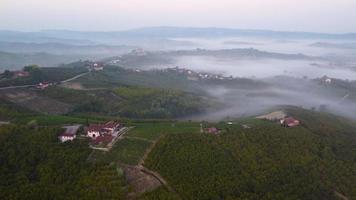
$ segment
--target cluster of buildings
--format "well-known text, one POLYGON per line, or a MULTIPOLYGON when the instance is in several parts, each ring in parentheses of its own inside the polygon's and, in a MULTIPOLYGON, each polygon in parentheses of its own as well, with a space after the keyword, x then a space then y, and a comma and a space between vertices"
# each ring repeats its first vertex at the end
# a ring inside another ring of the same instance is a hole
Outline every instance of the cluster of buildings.
POLYGON ((92 139, 92 144, 98 144, 103 142, 107 143, 111 141, 112 141, 113 138, 117 136, 117 131, 121 126, 122 125, 118 122, 114 121, 110 121, 103 124, 91 124, 86 128, 86 132, 87 136, 88 137, 92 139))
POLYGON ((263 115, 255 117, 258 119, 263 119, 271 121, 277 121, 281 126, 286 127, 295 127, 300 125, 301 124, 300 121, 291 116, 288 116, 285 112, 281 111, 276 111, 263 115))
MULTIPOLYGON (((111 142, 113 138, 117 137, 118 131, 121 127, 121 123, 114 121, 109 121, 103 124, 91 124, 88 126, 84 128, 85 135, 90 138, 91 138, 91 143, 94 144, 99 144, 103 142, 107 143, 111 142)), ((75 125, 71 126, 64 126, 65 131, 61 134, 58 137, 61 142, 71 141, 75 139, 77 137, 77 133, 81 126, 82 125, 75 125)))
POLYGON ((176 72, 180 74, 186 75, 189 80, 231 80, 235 79, 231 76, 229 77, 226 77, 222 75, 208 73, 198 72, 191 70, 183 68, 179 68, 178 66, 175 66, 177 67, 165 69, 168 71, 171 71, 176 72))
POLYGON ((104 63, 91 62, 87 62, 86 65, 88 70, 91 71, 101 71, 103 70, 105 65, 104 64, 104 63))

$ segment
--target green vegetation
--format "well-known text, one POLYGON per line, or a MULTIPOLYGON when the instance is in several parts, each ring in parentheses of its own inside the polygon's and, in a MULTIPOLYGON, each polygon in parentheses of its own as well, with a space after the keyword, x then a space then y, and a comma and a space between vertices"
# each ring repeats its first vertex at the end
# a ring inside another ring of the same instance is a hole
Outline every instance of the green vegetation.
POLYGON ((124 199, 125 192, 122 188, 124 185, 123 177, 119 177, 116 168, 113 166, 101 164, 91 164, 86 161, 90 151, 85 140, 77 140, 71 143, 58 143, 57 134, 60 129, 52 128, 32 128, 24 126, 13 126, 9 125, 0 127, 0 194, 2 199, 124 199))
POLYGON ((165 188, 163 187, 159 187, 159 188, 151 192, 149 192, 145 193, 138 198, 140 200, 180 200, 180 198, 175 194, 169 191, 165 188))
POLYGON ((92 162, 93 161, 101 163, 104 163, 119 162, 131 165, 137 165, 140 160, 143 156, 146 150, 151 144, 151 142, 141 140, 126 138, 117 142, 111 150, 110 152, 96 151, 94 151, 90 158, 92 162))
MULTIPOLYGON (((157 145, 150 154, 144 164, 149 168, 159 172, 178 193, 184 199, 336 199, 335 192, 341 193, 350 199, 356 198, 356 172, 355 158, 356 127, 355 123, 333 116, 300 110, 289 109, 289 113, 302 120, 303 126, 292 128, 283 128, 272 122, 261 123, 261 120, 256 120, 257 124, 250 129, 233 128, 225 129, 225 133, 217 136, 202 134, 167 134, 157 145)), ((253 124, 253 119, 248 121, 253 124)))
POLYGON ((34 113, 24 108, 17 106, 16 105, 6 101, 0 99, 0 120, 4 120, 9 121, 18 119, 23 117, 32 116, 34 113))
POLYGON ((39 116, 34 116, 24 117, 17 119, 12 122, 17 123, 23 123, 25 124, 30 123, 34 123, 38 125, 44 126, 48 126, 66 124, 78 124, 96 123, 101 122, 104 120, 95 119, 87 117, 88 118, 73 117, 69 116, 57 115, 37 115, 39 116))
POLYGON ((178 91, 167 90, 150 88, 130 87, 120 87, 115 90, 116 94, 124 99, 120 104, 121 109, 120 113, 124 116, 132 118, 140 118, 144 117, 149 118, 174 118, 182 116, 190 115, 203 112, 205 110, 206 102, 202 101, 202 99, 195 95, 190 94, 178 91))
POLYGON ((167 133, 171 134, 176 133, 197 133, 200 131, 200 127, 199 123, 191 122, 181 122, 177 121, 167 122, 161 122, 156 122, 136 123, 134 124, 135 128, 131 130, 130 131, 127 135, 128 136, 133 137, 137 137, 146 139, 150 140, 154 140, 156 139, 163 134, 167 134, 167 133))
POLYGON ((79 74, 87 72, 86 68, 82 66, 76 67, 43 67, 43 68, 36 65, 29 65, 31 66, 26 66, 25 65, 24 70, 30 73, 30 76, 11 79, 5 78, 0 79, 0 87, 12 86, 37 84, 42 81, 57 82, 67 79, 71 78, 79 74))
POLYGON ((205 111, 208 105, 207 101, 196 95, 174 90, 167 90, 152 88, 146 88, 140 87, 129 86, 125 87, 119 87, 113 90, 107 89, 88 91, 75 90, 58 87, 52 87, 37 93, 42 96, 51 98, 73 106, 74 108, 70 114, 87 113, 94 113, 103 115, 124 117, 131 118, 155 118, 159 119, 166 118, 173 118, 185 116, 203 112, 205 111))

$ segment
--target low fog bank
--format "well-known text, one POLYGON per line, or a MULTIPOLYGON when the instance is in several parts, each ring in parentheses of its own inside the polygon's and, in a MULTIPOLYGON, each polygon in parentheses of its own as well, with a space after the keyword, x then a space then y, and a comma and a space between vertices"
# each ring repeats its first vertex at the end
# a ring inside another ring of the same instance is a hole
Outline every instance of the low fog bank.
POLYGON ((267 79, 260 79, 266 84, 266 88, 252 89, 247 90, 245 89, 233 88, 221 87, 221 86, 205 88, 208 93, 219 102, 223 102, 225 107, 216 111, 211 111, 202 115, 189 117, 189 119, 196 120, 210 120, 214 121, 245 117, 258 115, 278 106, 295 106, 332 113, 350 118, 356 119, 356 90, 354 86, 349 89, 339 85, 340 81, 333 78, 331 83, 327 82, 329 78, 317 79, 302 79, 282 76, 284 77, 275 77, 267 79))
POLYGON ((190 69, 195 70, 212 72, 225 74, 226 75, 232 75, 236 77, 259 78, 265 78, 280 75, 285 75, 297 77, 301 77, 316 78, 324 76, 328 76, 340 79, 356 80, 356 64, 343 65, 333 64, 326 61, 319 61, 315 62, 304 60, 289 60, 267 59, 248 59, 234 60, 218 59, 210 57, 187 57, 179 57, 175 64, 179 66, 183 66, 190 69))

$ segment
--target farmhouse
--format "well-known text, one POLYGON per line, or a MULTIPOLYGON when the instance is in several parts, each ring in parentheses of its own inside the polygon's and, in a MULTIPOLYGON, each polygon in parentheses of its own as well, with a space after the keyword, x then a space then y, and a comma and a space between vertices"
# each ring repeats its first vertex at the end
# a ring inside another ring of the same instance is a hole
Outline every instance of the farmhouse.
POLYGON ((38 83, 36 87, 39 89, 44 89, 50 86, 50 83, 48 82, 40 82, 39 85, 38 83))
POLYGON ((91 143, 93 145, 97 145, 101 143, 107 143, 111 142, 114 137, 111 135, 101 135, 103 136, 99 136, 92 140, 91 143))
POLYGON ((110 121, 104 124, 90 124, 87 128, 87 136, 94 139, 100 136, 108 135, 112 135, 120 126, 120 123, 114 121, 110 121))
POLYGON ((219 134, 220 132, 220 130, 215 127, 208 127, 210 128, 206 128, 204 132, 210 134, 219 134))
POLYGON ((93 65, 93 69, 96 71, 100 71, 103 70, 103 65, 102 64, 94 63, 93 65))
POLYGON ((16 78, 26 77, 30 76, 30 73, 26 71, 18 70, 20 71, 14 71, 13 73, 13 77, 16 78))
POLYGON ((286 117, 282 119, 280 119, 280 124, 285 127, 293 127, 298 126, 300 125, 300 121, 295 119, 296 118, 290 117, 286 117))
POLYGON ((87 136, 91 138, 95 138, 100 136, 101 134, 102 128, 103 128, 101 124, 90 124, 88 128, 87 129, 87 136))
POLYGON ((59 139, 61 142, 72 141, 76 138, 76 135, 74 134, 68 133, 64 132, 66 133, 62 133, 59 137, 59 139))
POLYGON ((72 126, 64 126, 65 130, 63 133, 58 136, 58 138, 61 142, 72 141, 76 138, 76 134, 79 129, 82 126, 80 125, 74 125, 72 126))

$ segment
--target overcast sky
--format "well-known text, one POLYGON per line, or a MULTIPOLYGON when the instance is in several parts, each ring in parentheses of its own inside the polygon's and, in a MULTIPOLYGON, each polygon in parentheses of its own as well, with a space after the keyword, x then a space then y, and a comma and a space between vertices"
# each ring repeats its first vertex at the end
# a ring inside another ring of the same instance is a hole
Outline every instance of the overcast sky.
POLYGON ((32 31, 44 29, 64 29, 96 31, 101 30, 105 31, 120 30, 149 26, 185 26, 208 27, 223 27, 253 29, 265 29, 295 31, 330 32, 356 32, 356 0, 0 0, 0 29, 32 31))

